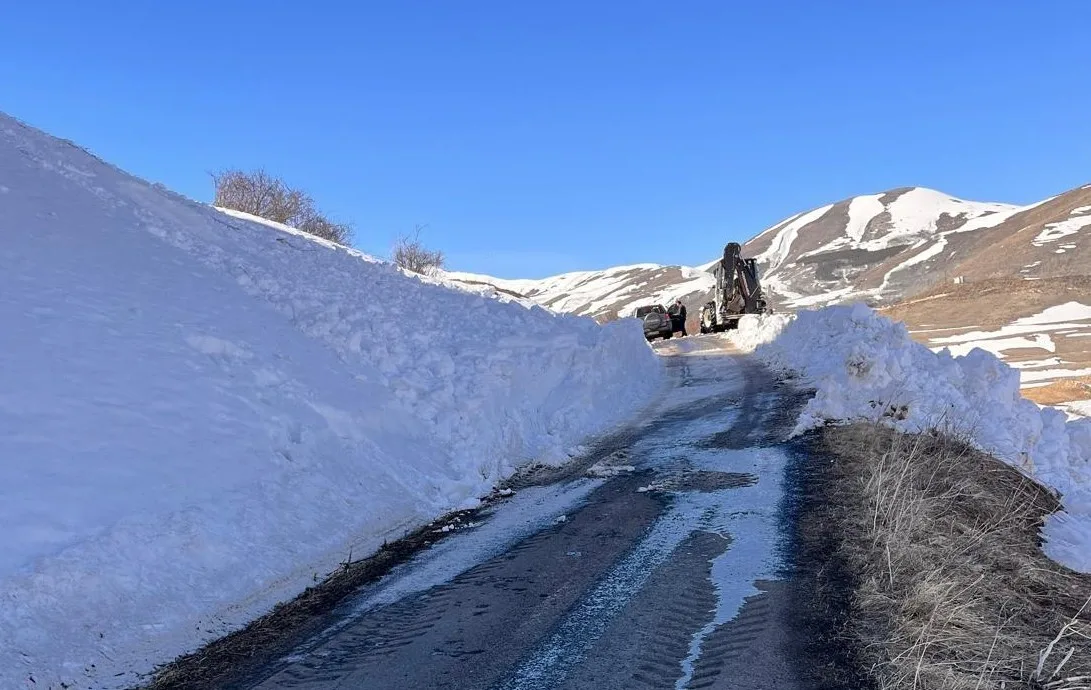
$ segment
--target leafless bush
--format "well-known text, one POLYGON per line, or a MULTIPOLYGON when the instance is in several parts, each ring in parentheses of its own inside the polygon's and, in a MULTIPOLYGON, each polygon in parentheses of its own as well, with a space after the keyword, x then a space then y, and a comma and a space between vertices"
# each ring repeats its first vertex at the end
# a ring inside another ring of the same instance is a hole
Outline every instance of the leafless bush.
POLYGON ((409 271, 424 275, 431 275, 444 267, 445 259, 444 254, 438 250, 430 250, 424 247, 419 237, 424 226, 416 226, 413 235, 402 235, 397 238, 394 245, 392 257, 394 263, 400 267, 409 271))
POLYGON ((233 169, 212 174, 215 187, 214 205, 255 215, 265 219, 283 224, 339 244, 349 244, 353 230, 348 224, 336 223, 318 211, 312 198, 304 191, 291 187, 280 178, 271 175, 264 170, 248 171, 233 169))

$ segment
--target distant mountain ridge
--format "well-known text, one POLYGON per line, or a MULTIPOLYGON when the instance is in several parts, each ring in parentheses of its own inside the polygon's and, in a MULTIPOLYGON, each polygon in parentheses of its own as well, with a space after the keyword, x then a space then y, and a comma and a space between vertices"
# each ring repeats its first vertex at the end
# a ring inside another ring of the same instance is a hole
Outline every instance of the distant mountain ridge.
MULTIPOLYGON (((743 245, 743 255, 757 257, 764 287, 772 303, 779 309, 793 309, 849 301, 863 301, 875 305, 893 304, 946 281, 1014 277, 1032 279, 1091 273, 1091 184, 1027 206, 969 201, 922 187, 903 188, 846 199, 794 215, 757 234, 743 245)), ((665 303, 681 297, 692 310, 708 299, 715 284, 707 265, 696 267, 639 264, 592 271, 569 273, 538 280, 507 280, 466 273, 449 273, 448 279, 473 284, 486 284, 527 298, 550 309, 607 320, 629 314, 636 305, 652 302, 665 303)), ((722 248, 708 247, 713 258, 722 248)))
POLYGON ((524 297, 552 310, 590 316, 603 320, 611 320, 621 315, 628 315, 637 306, 647 303, 666 303, 678 298, 692 299, 711 293, 715 283, 712 273, 699 268, 650 264, 637 264, 596 271, 573 272, 538 280, 509 280, 468 273, 448 272, 445 277, 451 280, 472 285, 489 284, 501 291, 524 297))

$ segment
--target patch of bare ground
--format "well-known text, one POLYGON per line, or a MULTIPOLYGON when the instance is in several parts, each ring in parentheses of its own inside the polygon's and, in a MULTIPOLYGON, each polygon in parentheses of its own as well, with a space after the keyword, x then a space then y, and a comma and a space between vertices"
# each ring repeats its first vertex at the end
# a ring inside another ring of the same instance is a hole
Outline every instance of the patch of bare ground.
POLYGON ((994 278, 959 284, 941 283, 910 299, 878 310, 893 320, 904 321, 912 330, 924 327, 935 328, 966 327, 984 328, 1007 325, 1016 319, 1038 313, 1049 307, 1069 301, 1088 303, 1091 299, 1091 275, 1074 275, 1032 280, 1017 278, 994 278))
POLYGON ((1086 376, 1058 380, 1043 386, 1022 390, 1022 396, 1042 405, 1053 405, 1068 402, 1091 399, 1091 376, 1086 376))
POLYGON ((1074 690, 1091 688, 1091 576, 1081 575, 1049 560, 1040 550, 1040 529, 1045 518, 1059 508, 1057 496, 1019 471, 956 440, 940 435, 904 435, 874 424, 860 423, 816 432, 801 481, 804 495, 797 521, 798 586, 802 599, 800 616, 818 621, 814 628, 827 631, 810 643, 832 650, 833 675, 826 669, 824 676, 841 680, 823 687, 875 687, 884 690, 978 690, 1008 688, 1074 690))

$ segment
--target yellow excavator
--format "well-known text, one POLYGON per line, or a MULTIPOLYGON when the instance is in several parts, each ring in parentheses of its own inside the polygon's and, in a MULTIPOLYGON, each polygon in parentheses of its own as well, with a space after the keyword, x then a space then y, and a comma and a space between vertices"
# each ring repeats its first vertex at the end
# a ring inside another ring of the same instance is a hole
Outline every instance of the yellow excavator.
POLYGON ((738 243, 732 242, 725 245, 722 258, 713 268, 713 273, 716 278, 716 290, 713 298, 702 307, 700 329, 702 333, 712 333, 736 328, 740 317, 745 314, 763 314, 772 312, 764 297, 760 282, 756 258, 741 258, 741 247, 738 243))

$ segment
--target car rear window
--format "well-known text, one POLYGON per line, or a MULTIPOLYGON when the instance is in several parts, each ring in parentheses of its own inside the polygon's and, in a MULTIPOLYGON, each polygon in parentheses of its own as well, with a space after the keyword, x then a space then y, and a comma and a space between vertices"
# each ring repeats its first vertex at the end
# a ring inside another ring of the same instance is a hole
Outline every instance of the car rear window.
POLYGON ((654 305, 652 306, 648 306, 638 307, 635 314, 636 318, 642 318, 652 312, 661 313, 665 313, 665 310, 659 305, 654 305))

